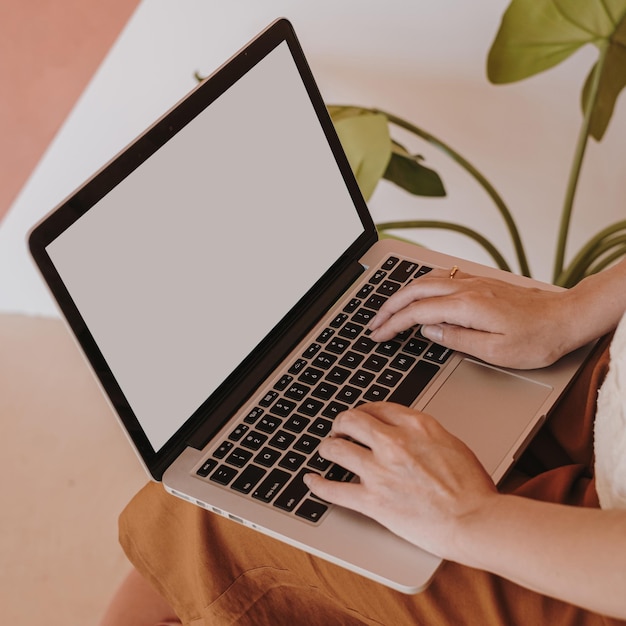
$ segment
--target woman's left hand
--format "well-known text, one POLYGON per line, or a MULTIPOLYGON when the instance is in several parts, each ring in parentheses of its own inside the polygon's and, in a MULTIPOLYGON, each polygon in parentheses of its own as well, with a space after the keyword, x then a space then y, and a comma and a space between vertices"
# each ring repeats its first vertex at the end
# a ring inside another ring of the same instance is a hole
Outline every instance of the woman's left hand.
POLYGON ((308 474, 305 480, 312 492, 323 499, 358 511, 376 520, 401 537, 444 558, 454 558, 456 542, 462 541, 461 527, 476 513, 482 513, 498 495, 493 482, 468 447, 447 431, 431 416, 394 403, 379 402, 363 405, 340 414, 334 422, 332 435, 320 444, 319 453, 325 458, 338 464, 359 476, 359 483, 342 483, 329 481, 316 474, 308 474))

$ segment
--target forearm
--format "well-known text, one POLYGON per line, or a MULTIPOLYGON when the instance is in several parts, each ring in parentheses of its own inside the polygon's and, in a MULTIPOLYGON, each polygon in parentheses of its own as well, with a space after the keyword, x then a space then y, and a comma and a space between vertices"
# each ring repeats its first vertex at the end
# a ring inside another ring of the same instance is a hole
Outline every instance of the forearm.
POLYGON ((567 295, 569 302, 566 312, 569 318, 568 324, 573 340, 578 345, 573 345, 572 349, 576 348, 613 330, 626 310, 626 260, 600 273, 588 277, 570 290, 567 295))
POLYGON ((459 539, 450 557, 467 565, 492 572, 533 590, 603 614, 626 619, 626 511, 608 511, 551 504, 508 495, 499 495, 494 497, 489 508, 460 521, 460 530, 454 535, 459 539))

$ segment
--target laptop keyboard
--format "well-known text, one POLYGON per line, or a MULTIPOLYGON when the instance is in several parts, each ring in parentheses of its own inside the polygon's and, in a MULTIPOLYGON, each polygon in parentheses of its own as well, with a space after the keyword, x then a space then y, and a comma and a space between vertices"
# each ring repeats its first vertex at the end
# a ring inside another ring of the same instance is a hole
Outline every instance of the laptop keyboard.
POLYGON ((408 406, 416 399, 451 355, 453 351, 424 339, 417 327, 407 330, 390 341, 379 343, 369 339, 366 325, 389 296, 410 280, 426 274, 432 269, 391 255, 371 276, 368 282, 358 287, 348 303, 290 365, 288 371, 276 379, 271 388, 255 399, 247 413, 195 471, 197 476, 314 523, 319 522, 332 505, 310 494, 302 479, 307 472, 316 472, 331 480, 350 481, 355 475, 321 457, 316 451, 321 440, 330 433, 333 420, 340 412, 367 402, 387 400, 408 406))

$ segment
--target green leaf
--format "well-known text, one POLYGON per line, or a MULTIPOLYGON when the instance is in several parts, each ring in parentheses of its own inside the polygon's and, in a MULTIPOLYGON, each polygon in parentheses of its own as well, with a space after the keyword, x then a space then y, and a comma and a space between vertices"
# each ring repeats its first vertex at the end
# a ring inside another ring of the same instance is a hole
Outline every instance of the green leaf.
POLYGON ((521 80, 553 67, 587 44, 592 43, 602 51, 606 50, 600 76, 598 91, 594 102, 589 103, 589 95, 596 64, 587 78, 582 95, 583 110, 586 114, 589 105, 593 106, 589 133, 598 140, 602 138, 610 120, 618 95, 626 85, 626 0, 512 0, 504 14, 500 28, 489 52, 487 63, 487 76, 494 83, 506 83, 521 80))
MULTIPOLYGON (((626 14, 621 20, 612 38, 601 73, 598 93, 592 114, 589 132, 597 141, 601 140, 608 126, 619 94, 626 85, 626 14)), ((598 69, 596 63, 588 76, 582 92, 582 103, 583 111, 587 111, 589 94, 594 72, 598 69)))
POLYGON ((422 165, 422 157, 410 154, 404 147, 393 141, 391 158, 384 174, 384 178, 394 183, 413 195, 433 197, 444 197, 446 193, 442 180, 436 172, 422 165))
POLYGON ((489 79, 495 83, 504 83, 517 81, 549 69, 567 58, 585 44, 593 43, 599 47, 606 46, 626 12, 626 0, 512 0, 503 17, 501 25, 488 55, 487 72, 489 79))
POLYGON ((338 135, 365 200, 370 198, 387 168, 391 155, 391 139, 389 134, 388 121, 384 115, 355 107, 344 107, 330 106, 329 110, 338 135))

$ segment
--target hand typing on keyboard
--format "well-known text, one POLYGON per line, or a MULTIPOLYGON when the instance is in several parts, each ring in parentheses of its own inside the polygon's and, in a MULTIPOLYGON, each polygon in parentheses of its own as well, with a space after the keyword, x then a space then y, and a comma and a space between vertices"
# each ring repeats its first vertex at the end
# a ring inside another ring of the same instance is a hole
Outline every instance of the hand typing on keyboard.
POLYGON ((378 341, 388 340, 400 332, 417 324, 422 324, 421 335, 449 348, 470 354, 496 365, 525 369, 546 366, 597 335, 581 322, 581 315, 571 316, 572 307, 567 301, 574 302, 578 294, 576 289, 558 292, 517 286, 493 279, 473 276, 460 271, 434 270, 427 275, 414 280, 389 297, 369 324, 372 339, 378 341))
POLYGON ((400 536, 445 558, 454 555, 458 560, 458 548, 455 543, 457 525, 467 523, 474 512, 487 510, 497 492, 493 483, 473 454, 462 442, 450 434, 430 416, 400 405, 387 402, 364 404, 340 414, 333 423, 332 436, 320 443, 319 452, 323 457, 340 465, 359 476, 358 483, 339 483, 326 480, 315 474, 308 474, 304 479, 308 487, 320 498, 358 511, 373 518, 400 536))

